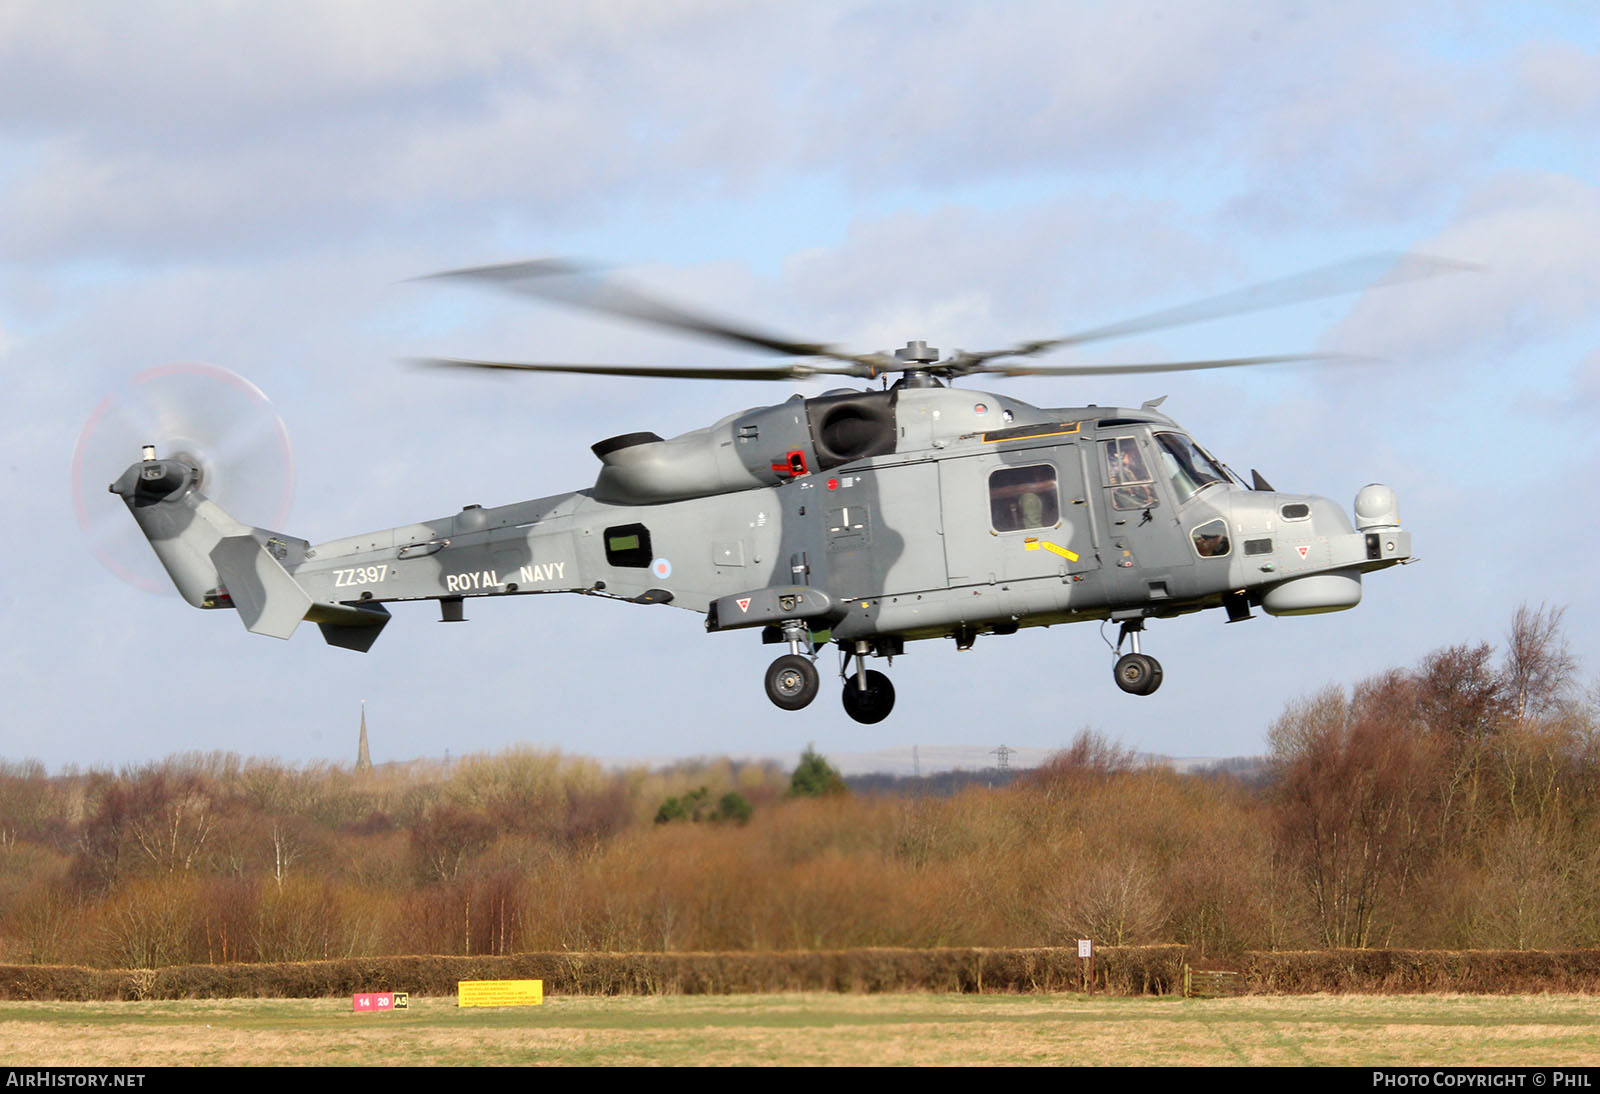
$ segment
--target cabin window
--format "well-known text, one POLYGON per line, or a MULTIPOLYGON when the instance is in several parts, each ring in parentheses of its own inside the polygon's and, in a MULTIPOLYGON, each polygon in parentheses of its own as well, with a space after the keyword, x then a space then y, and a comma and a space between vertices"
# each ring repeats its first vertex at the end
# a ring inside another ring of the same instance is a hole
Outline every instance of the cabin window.
POLYGON ((1120 510, 1148 509, 1155 506, 1158 502, 1145 461, 1134 437, 1122 437, 1102 442, 1106 483, 1111 490, 1113 508, 1120 510))
POLYGON ((989 487, 992 527, 997 533, 1033 528, 1053 527, 1061 521, 1056 471, 1052 464, 1015 467, 1003 467, 989 476, 989 487))
POLYGON ((1231 548, 1225 521, 1218 519, 1203 524, 1195 528, 1192 533, 1192 539, 1196 552, 1202 557, 1220 557, 1228 554, 1231 548))
POLYGON ((604 540, 607 563, 615 567, 638 568, 648 568, 654 560, 649 530, 642 523, 607 528, 604 532, 604 540))

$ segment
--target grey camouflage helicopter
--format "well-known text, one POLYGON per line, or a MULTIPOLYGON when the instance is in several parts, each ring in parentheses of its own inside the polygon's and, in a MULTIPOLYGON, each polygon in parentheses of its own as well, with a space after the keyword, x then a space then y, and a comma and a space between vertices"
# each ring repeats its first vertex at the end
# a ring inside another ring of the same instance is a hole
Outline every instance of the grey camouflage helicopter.
POLYGON ((979 635, 1088 620, 1119 625, 1113 679, 1127 694, 1149 695, 1162 684, 1162 667, 1139 643, 1147 621, 1218 608, 1230 623, 1252 618, 1252 607, 1283 617, 1344 610, 1360 602, 1363 574, 1413 560, 1392 490, 1374 483, 1357 493, 1354 522, 1329 498, 1276 491, 1255 470, 1246 484, 1156 406, 1038 408, 1014 398, 950 386, 967 376, 1077 376, 1160 372, 1330 360, 1337 354, 1300 354, 1152 364, 1048 366, 1015 361, 1060 348, 1411 280, 1463 268, 1442 260, 1393 254, 1361 259, 1054 339, 944 357, 919 340, 891 353, 850 354, 824 344, 795 342, 701 315, 604 280, 561 261, 457 269, 432 277, 470 280, 806 361, 765 368, 694 368, 426 359, 436 366, 620 376, 774 380, 844 377, 883 385, 835 390, 746 410, 675 438, 630 431, 591 446, 602 466, 593 487, 493 508, 470 506, 449 516, 317 544, 237 521, 205 495, 205 469, 179 452, 160 457, 152 444, 113 484, 182 596, 196 608, 236 610, 249 631, 286 639, 308 618, 331 645, 366 652, 389 622, 389 603, 437 599, 444 621, 461 621, 468 598, 566 592, 700 612, 708 632, 749 630, 786 649, 764 674, 766 695, 783 710, 804 709, 818 693, 817 652, 830 641, 839 649, 843 707, 858 723, 879 723, 895 705, 893 684, 866 661, 901 655, 909 641, 945 637, 968 649, 979 635))

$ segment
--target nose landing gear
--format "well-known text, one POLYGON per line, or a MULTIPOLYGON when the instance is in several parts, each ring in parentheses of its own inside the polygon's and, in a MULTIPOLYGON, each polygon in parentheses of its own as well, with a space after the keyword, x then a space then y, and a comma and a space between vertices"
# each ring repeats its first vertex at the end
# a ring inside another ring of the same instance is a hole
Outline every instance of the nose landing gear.
POLYGON ((803 621, 787 620, 782 623, 783 639, 789 643, 790 652, 775 659, 766 672, 764 682, 766 694, 773 704, 784 710, 797 711, 809 705, 817 695, 819 688, 819 675, 814 665, 815 649, 808 626, 803 621))
POLYGON ((786 654, 773 661, 765 674, 765 689, 768 697, 774 704, 782 709, 794 711, 802 709, 812 702, 819 690, 819 675, 812 661, 803 655, 786 654))
POLYGON ((1163 679, 1163 669, 1155 658, 1140 653, 1140 637, 1145 621, 1141 618, 1122 621, 1117 648, 1119 654, 1125 641, 1129 644, 1131 651, 1118 657, 1114 667, 1114 678, 1118 687, 1126 693, 1137 695, 1149 695, 1158 689, 1163 679))

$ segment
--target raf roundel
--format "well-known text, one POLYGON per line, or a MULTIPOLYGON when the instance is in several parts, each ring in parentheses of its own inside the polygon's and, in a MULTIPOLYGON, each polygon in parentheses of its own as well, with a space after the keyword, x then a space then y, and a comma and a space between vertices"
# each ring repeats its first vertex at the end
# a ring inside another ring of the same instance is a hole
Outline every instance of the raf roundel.
POLYGON ((664 557, 655 559, 651 566, 651 570, 654 576, 660 580, 665 580, 669 578, 672 572, 672 567, 670 561, 664 557))

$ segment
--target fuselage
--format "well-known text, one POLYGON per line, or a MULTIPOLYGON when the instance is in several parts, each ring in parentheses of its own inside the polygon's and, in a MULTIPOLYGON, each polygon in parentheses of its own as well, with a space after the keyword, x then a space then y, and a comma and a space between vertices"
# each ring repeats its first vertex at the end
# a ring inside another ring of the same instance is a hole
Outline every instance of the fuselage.
POLYGON ((238 522, 202 493, 202 470, 148 449, 114 484, 186 601, 201 608, 233 608, 250 631, 285 639, 310 619, 331 645, 366 652, 388 624, 390 602, 438 600, 444 620, 463 620, 466 599, 566 592, 678 607, 702 614, 708 631, 757 629, 763 641, 788 645, 765 674, 767 696, 783 710, 801 710, 817 693, 816 651, 830 640, 840 649, 844 709, 857 722, 876 723, 893 709, 894 687, 865 659, 903 653, 907 641, 948 636, 964 647, 981 635, 1094 618, 1120 623, 1114 678, 1123 691, 1146 696, 1161 685, 1162 666, 1139 648, 1145 620, 1221 607, 1230 621, 1250 617, 1253 606, 1281 616, 1341 610, 1360 601, 1362 573, 1410 560, 1411 546, 1388 488, 1370 484, 1356 496, 1357 525, 1327 498, 1247 488, 1173 421, 1153 408, 1037 408, 1011 398, 933 384, 901 383, 886 391, 838 392, 751 409, 673 439, 636 431, 592 446, 603 466, 592 488, 493 508, 470 506, 449 516, 317 544, 238 522))
POLYGON ((942 386, 838 393, 753 409, 672 441, 636 432, 595 445, 604 467, 595 488, 494 508, 469 508, 447 517, 310 546, 291 545, 283 564, 315 602, 345 604, 565 592, 644 600, 711 614, 711 629, 774 624, 786 608, 759 609, 762 590, 812 590, 812 609, 793 615, 839 639, 889 635, 917 639, 1093 618, 1172 615, 1220 605, 1238 594, 1282 613, 1336 610, 1359 600, 1359 573, 1408 559, 1410 538, 1397 530, 1375 549, 1339 506, 1325 498, 1245 488, 1214 461, 1170 418, 1150 408, 1038 408, 1003 396, 942 386))

